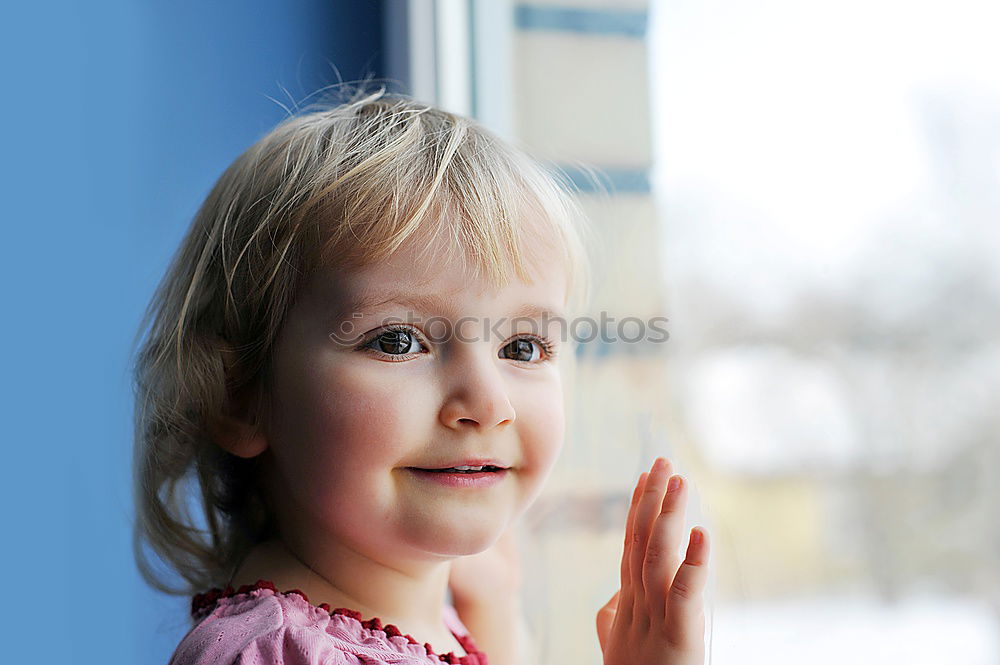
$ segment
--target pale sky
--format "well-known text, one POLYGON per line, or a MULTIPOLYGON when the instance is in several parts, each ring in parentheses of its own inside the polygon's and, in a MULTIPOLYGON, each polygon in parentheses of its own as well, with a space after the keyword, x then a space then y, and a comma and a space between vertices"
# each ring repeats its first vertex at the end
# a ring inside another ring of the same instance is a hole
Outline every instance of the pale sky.
MULTIPOLYGON (((658 168, 653 177, 667 201, 666 257, 670 266, 683 271, 689 262, 726 266, 727 275, 752 292, 763 309, 781 304, 790 277, 797 287, 842 291, 851 281, 861 255, 905 234, 908 255, 919 262, 925 248, 957 243, 981 247, 985 241, 1000 250, 1000 236, 972 216, 956 220, 949 203, 942 200, 940 171, 928 139, 928 105, 957 114, 961 130, 992 147, 986 174, 994 185, 1000 182, 1000 68, 1000 3, 971 1, 923 3, 888 0, 850 0, 826 3, 779 0, 752 2, 667 0, 652 3, 650 44, 653 70, 658 168), (672 209, 694 206, 697 224, 670 226, 672 209)), ((896 262, 899 271, 918 270, 896 262)))

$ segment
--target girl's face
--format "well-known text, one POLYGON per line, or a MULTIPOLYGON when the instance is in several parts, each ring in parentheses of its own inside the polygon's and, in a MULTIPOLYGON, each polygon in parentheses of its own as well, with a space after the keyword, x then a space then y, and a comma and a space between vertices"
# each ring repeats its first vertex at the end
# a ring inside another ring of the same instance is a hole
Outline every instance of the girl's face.
POLYGON ((564 313, 567 284, 559 260, 534 269, 532 285, 516 280, 501 290, 490 290, 449 264, 421 265, 413 242, 384 262, 347 275, 318 273, 295 304, 277 342, 273 367, 273 406, 267 426, 267 444, 271 452, 268 476, 272 501, 278 501, 283 528, 316 547, 338 543, 356 551, 431 560, 484 551, 535 500, 561 449, 564 433, 563 398, 559 370, 551 354, 560 352, 559 323, 550 321, 543 330, 540 312, 512 321, 521 309, 531 307, 550 310, 549 320, 564 313), (451 487, 415 469, 450 467, 471 459, 493 459, 509 469, 490 487, 451 487), (392 331, 392 316, 410 334, 392 331), (416 306, 404 300, 429 300, 416 306))

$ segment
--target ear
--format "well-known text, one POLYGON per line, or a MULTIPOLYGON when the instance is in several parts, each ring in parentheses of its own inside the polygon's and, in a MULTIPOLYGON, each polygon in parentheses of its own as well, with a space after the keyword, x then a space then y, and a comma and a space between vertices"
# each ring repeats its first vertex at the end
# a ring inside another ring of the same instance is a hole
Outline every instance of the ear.
POLYGON ((232 454, 242 458, 253 458, 264 452, 268 446, 265 434, 261 431, 256 430, 243 420, 229 415, 221 415, 215 417, 209 425, 209 430, 214 442, 222 448, 232 454))
MULTIPOLYGON (((255 394, 252 388, 245 387, 238 395, 228 394, 223 413, 209 417, 208 428, 212 440, 221 448, 236 456, 243 458, 253 458, 264 452, 268 446, 264 432, 252 426, 248 417, 248 402, 260 399, 260 394, 255 394)), ((238 358, 228 343, 220 340, 218 346, 224 370, 224 376, 229 377, 237 365, 238 358)))

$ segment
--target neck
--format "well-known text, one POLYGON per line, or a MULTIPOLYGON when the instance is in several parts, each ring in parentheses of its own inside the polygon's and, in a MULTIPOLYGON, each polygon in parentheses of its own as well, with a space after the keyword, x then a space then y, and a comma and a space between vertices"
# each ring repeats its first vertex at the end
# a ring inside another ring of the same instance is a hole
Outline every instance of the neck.
POLYGON ((313 603, 329 602, 331 608, 344 607, 360 612, 365 619, 378 616, 384 624, 395 624, 403 633, 409 633, 422 642, 431 642, 436 649, 447 651, 445 640, 453 641, 453 637, 441 621, 441 612, 445 603, 450 567, 450 561, 401 564, 370 558, 338 543, 318 543, 313 545, 282 540, 269 541, 258 545, 245 560, 234 577, 233 586, 254 582, 258 579, 270 579, 281 590, 296 588, 303 591, 313 603))

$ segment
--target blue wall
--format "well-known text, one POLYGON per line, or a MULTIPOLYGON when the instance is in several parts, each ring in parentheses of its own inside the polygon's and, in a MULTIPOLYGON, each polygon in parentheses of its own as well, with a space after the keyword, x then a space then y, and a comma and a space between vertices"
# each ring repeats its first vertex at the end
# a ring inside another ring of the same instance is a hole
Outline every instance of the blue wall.
POLYGON ((127 354, 142 312, 195 211, 216 178, 235 157, 283 117, 284 111, 267 96, 289 103, 281 85, 296 99, 337 80, 331 62, 344 80, 384 74, 381 38, 383 21, 381 1, 72 2, 24 3, 0 23, 0 62, 4 62, 3 145, 3 310, 2 343, 7 356, 2 387, 4 472, 0 492, 5 534, 1 572, 8 595, 3 608, 4 662, 165 663, 186 628, 188 600, 160 596, 147 588, 136 573, 130 550, 131 393, 127 354))

